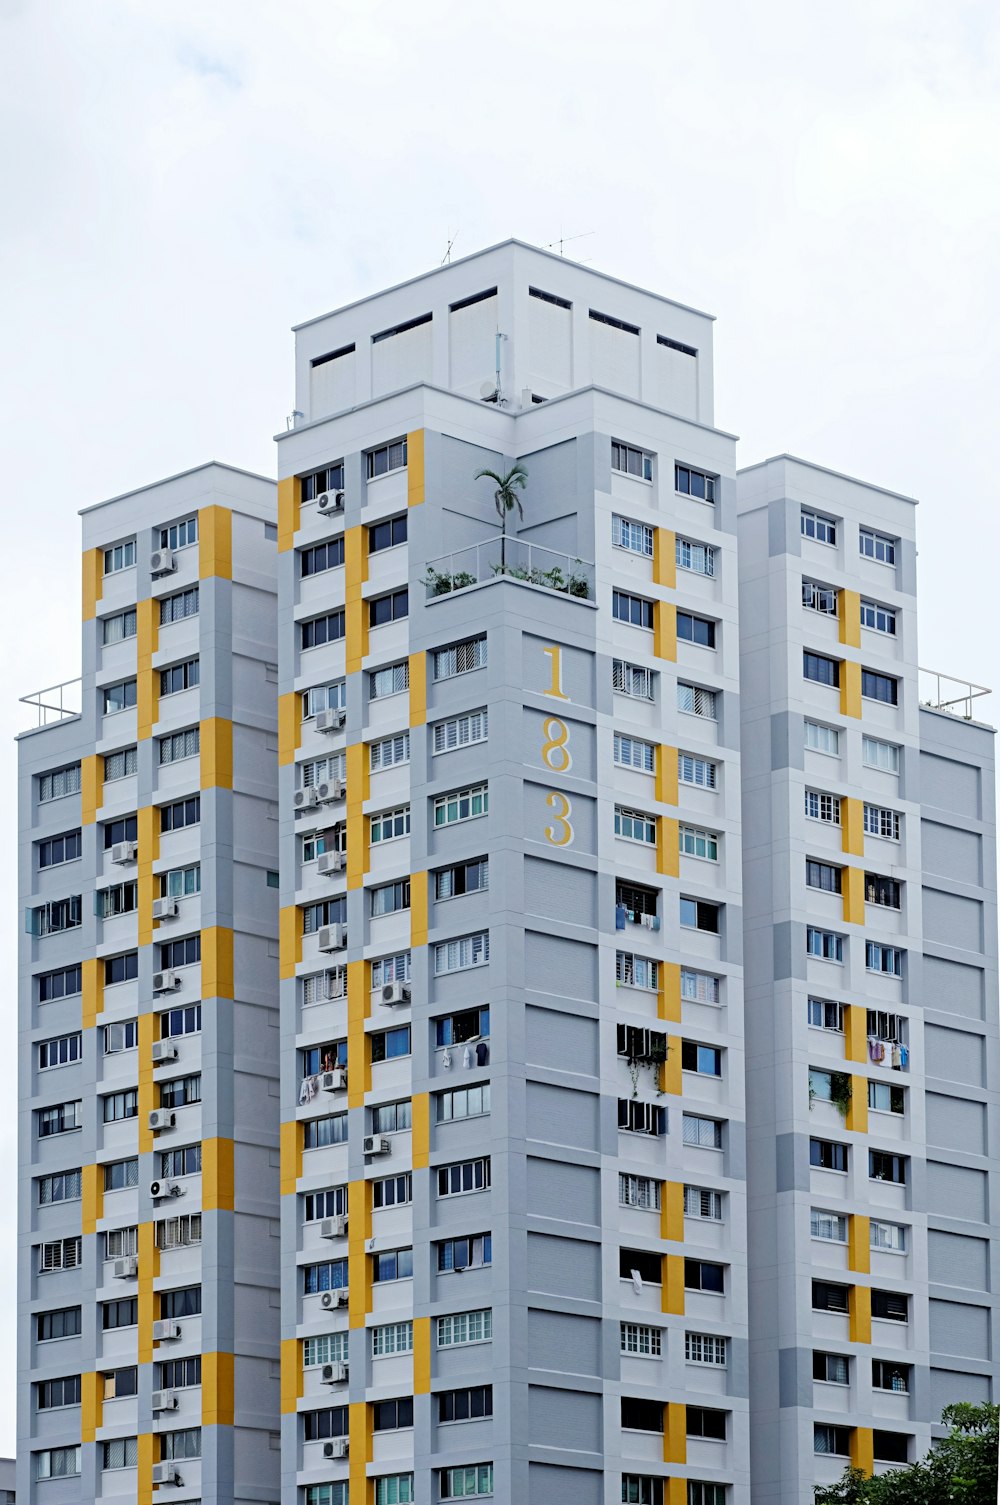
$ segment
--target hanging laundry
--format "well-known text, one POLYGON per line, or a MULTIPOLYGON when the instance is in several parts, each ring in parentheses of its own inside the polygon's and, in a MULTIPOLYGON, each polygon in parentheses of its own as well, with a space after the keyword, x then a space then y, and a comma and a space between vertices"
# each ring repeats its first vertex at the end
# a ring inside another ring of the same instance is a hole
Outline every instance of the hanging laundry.
POLYGON ((476 1061, 478 1066, 485 1066, 489 1060, 489 1045, 484 1041, 479 1041, 476 1046, 476 1061))

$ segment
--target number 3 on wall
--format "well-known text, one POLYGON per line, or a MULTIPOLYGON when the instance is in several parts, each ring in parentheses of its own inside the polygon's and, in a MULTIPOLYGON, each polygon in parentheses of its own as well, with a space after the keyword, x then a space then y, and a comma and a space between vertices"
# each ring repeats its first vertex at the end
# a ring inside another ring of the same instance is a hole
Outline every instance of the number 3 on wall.
POLYGON ((546 794, 546 803, 554 814, 553 823, 545 828, 545 837, 548 842, 558 847, 564 847, 572 844, 575 834, 570 818, 572 811, 571 801, 564 793, 551 791, 546 794))

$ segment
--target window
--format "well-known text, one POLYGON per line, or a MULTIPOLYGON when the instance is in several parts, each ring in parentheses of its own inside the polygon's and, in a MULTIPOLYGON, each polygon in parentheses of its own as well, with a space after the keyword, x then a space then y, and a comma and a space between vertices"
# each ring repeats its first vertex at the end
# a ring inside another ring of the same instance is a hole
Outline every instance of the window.
POLYGON ((656 845, 657 829, 656 819, 645 814, 616 805, 614 811, 614 825, 615 835, 632 841, 652 845, 656 845))
POLYGON ((898 704, 898 681, 895 677, 862 668, 861 675, 861 691, 862 697, 872 699, 893 705, 898 704))
POLYGON ((648 481, 652 480, 653 456, 649 453, 617 441, 612 441, 611 450, 611 465, 613 470, 648 481))
POLYGON ((407 463, 407 440, 406 437, 367 452, 367 478, 371 480, 394 470, 405 467, 407 463))
POLYGON ((437 1347, 454 1347, 492 1341, 492 1312, 490 1308, 446 1315, 437 1318, 437 1347))
POLYGON ((909 1297, 903 1293, 873 1289, 871 1293, 871 1313, 873 1318, 901 1323, 908 1323, 908 1305, 909 1297))
POLYGON ((135 678, 116 685, 105 687, 102 692, 103 698, 103 715, 115 714, 129 708, 134 708, 137 703, 137 682, 135 678))
POLYGON ((866 940, 866 968, 871 971, 897 977, 902 977, 902 951, 898 948, 866 940))
POLYGON ((345 560, 344 535, 340 535, 326 543, 304 549, 299 553, 301 579, 307 578, 343 565, 345 560))
POLYGON ((103 574, 108 575, 119 572, 136 564, 136 544, 134 538, 123 543, 104 550, 104 563, 103 574))
POLYGON ((138 1250, 138 1226, 130 1226, 106 1231, 104 1235, 104 1259, 107 1261, 137 1254, 138 1250))
POLYGON ((895 556, 896 540, 861 526, 859 530, 859 540, 860 554, 865 557, 887 565, 895 565, 895 556))
POLYGON ((689 1332, 685 1332, 685 1362, 723 1367, 727 1366, 727 1341, 725 1337, 689 1332))
POLYGON ((136 879, 98 891, 97 896, 98 913, 101 919, 107 919, 134 912, 138 909, 138 887, 136 879))
POLYGON ((686 1145, 707 1148, 722 1149, 722 1121, 686 1113, 682 1117, 682 1142, 686 1145))
POLYGON ((713 649, 716 647, 716 622, 686 612, 678 611, 676 615, 677 640, 691 642, 695 644, 713 649))
POLYGON ((82 1258, 82 1239, 78 1235, 43 1243, 38 1248, 38 1270, 40 1274, 58 1270, 76 1269, 80 1266, 82 1258))
POLYGON ((809 887, 832 893, 838 894, 842 893, 842 869, 837 866, 806 858, 806 883, 809 887))
POLYGON ((304 1494, 304 1505, 348 1505, 348 1481, 307 1485, 304 1494))
POLYGON ((200 727, 195 727, 160 738, 158 742, 160 766, 198 756, 200 749, 200 727))
MULTIPOLYGON (((877 1150, 868 1151, 869 1169, 869 1179, 901 1185, 906 1185, 907 1179, 908 1156, 877 1150)), ((901 1095, 903 1089, 895 1089, 901 1095)))
POLYGON ((372 525, 368 529, 368 552, 372 554, 406 543, 408 532, 408 516, 404 514, 372 525))
POLYGON ((302 1267, 303 1277, 303 1291, 304 1295, 317 1294, 332 1290, 346 1289, 348 1285, 348 1259, 342 1258, 337 1260, 327 1261, 302 1267))
POLYGON ((108 1331, 137 1326, 138 1320, 138 1297, 130 1297, 101 1303, 102 1329, 108 1331))
POLYGON ((303 1148, 306 1150, 326 1147, 347 1142, 348 1130, 347 1113, 340 1113, 318 1118, 306 1120, 303 1127, 303 1148))
POLYGON ((411 1319, 401 1322, 391 1323, 371 1328, 371 1349, 373 1357, 387 1356, 391 1354, 413 1352, 413 1325, 411 1319))
POLYGON ((201 868, 199 863, 185 868, 172 869, 158 875, 157 880, 160 897, 180 898, 198 894, 201 889, 201 868))
POLYGON ((675 465, 675 491, 713 504, 716 499, 717 478, 697 470, 679 465, 675 465))
POLYGON ((490 1012, 488 1004, 465 1010, 435 1020, 435 1046, 441 1048, 479 1041, 481 1037, 488 1039, 490 1035, 490 1012))
POLYGON ((837 612, 838 592, 835 588, 826 587, 807 579, 802 580, 802 607, 824 614, 836 616, 837 612))
POLYGON ((612 516, 612 545, 651 558, 653 557, 654 529, 649 525, 633 521, 617 515, 612 516))
POLYGON ((404 879, 371 888, 371 917, 379 917, 409 909, 410 905, 410 879, 404 879))
POLYGON ((434 969, 436 975, 486 964, 489 960, 489 931, 476 933, 454 940, 437 944, 434 948, 434 969))
POLYGON ((160 813, 162 833, 179 830, 200 823, 200 795, 196 795, 161 807, 160 813))
POLYGON ((662 1433, 664 1429, 663 1420, 663 1401, 632 1398, 622 1396, 620 1406, 621 1425, 623 1429, 662 1433))
POLYGON ((873 601, 862 599, 860 607, 861 626, 889 635, 896 635, 896 613, 894 609, 873 601))
POLYGON ((372 742, 369 747, 370 767, 372 772, 407 763, 410 759, 410 736, 409 731, 372 742))
POLYGON ((369 685, 369 699, 373 700, 387 698, 405 691, 409 689, 409 660, 371 672, 368 677, 369 685))
POLYGON ((684 1215, 715 1221, 722 1221, 723 1215, 722 1193, 698 1186, 684 1185, 684 1215))
POLYGON ((38 1042, 38 1061, 39 1071, 72 1063, 82 1059, 82 1033, 77 1032, 70 1034, 38 1042))
POLYGON ((490 1112, 490 1085, 488 1081, 473 1087, 442 1092, 436 1095, 436 1122, 441 1123, 478 1116, 482 1116, 490 1112))
POLYGON ((106 822, 102 825, 103 841, 103 848, 106 852, 114 845, 127 841, 137 842, 137 815, 132 815, 106 822))
POLYGON ((677 705, 679 711, 706 719, 718 720, 717 710, 718 692, 682 682, 677 683, 677 705))
POLYGON ((901 906, 901 884, 896 880, 882 875, 865 872, 865 902, 871 904, 898 910, 901 906))
POLYGON ((320 617, 300 623, 300 646, 303 651, 343 639, 345 632, 345 609, 339 609, 320 617))
POLYGON ((804 793, 804 812, 807 818, 837 825, 841 825, 841 798, 835 795, 807 788, 804 793))
POLYGON ((813 1379, 820 1382, 845 1386, 849 1384, 849 1358, 843 1355, 814 1351, 813 1356, 813 1379))
POLYGON ((834 520, 802 507, 800 515, 800 527, 802 536, 831 545, 836 545, 837 539, 837 526, 834 520))
POLYGON ((375 628, 408 617, 408 589, 404 587, 393 592, 369 600, 369 626, 375 628))
POLYGON ((440 1241, 437 1245, 437 1269, 439 1273, 489 1266, 492 1262, 492 1241, 489 1233, 479 1235, 454 1238, 440 1241))
POLYGON ((717 834, 702 829, 681 825, 679 829, 679 847, 682 854, 710 861, 717 862, 719 855, 717 834))
POLYGON ((27 911, 27 932, 39 938, 49 935, 63 932, 81 926, 81 900, 79 895, 60 900, 55 900, 27 911))
POLYGON ((803 650, 803 675, 805 679, 832 687, 840 687, 840 661, 807 650, 803 650))
POLYGON ((839 756, 839 730, 807 719, 804 723, 805 737, 805 747, 830 755, 839 756))
POLYGON ((487 638, 485 634, 432 652, 432 677, 434 681, 439 681, 481 668, 486 666, 488 660, 487 651, 487 638))
POLYGON ((303 1198, 303 1223, 309 1223, 346 1214, 348 1210, 346 1187, 341 1186, 323 1191, 306 1194, 303 1198))
POLYGON ((410 952, 406 951, 392 956, 379 959, 372 963, 372 989, 377 990, 390 982, 408 982, 410 978, 410 952))
POLYGON ((688 1482, 687 1489, 687 1505, 726 1505, 727 1495, 727 1485, 693 1480, 688 1482))
POLYGON ((326 492, 342 490, 344 486, 344 469, 342 460, 301 477, 300 482, 302 502, 314 501, 318 496, 326 492))
POLYGON ((102 1469, 106 1471, 116 1469, 137 1467, 138 1458, 137 1437, 125 1437, 102 1441, 102 1469))
POLYGON ((717 1077, 722 1076, 722 1050, 716 1047, 699 1044, 685 1039, 682 1043, 682 1070, 717 1077))
POLYGON ((137 629, 137 619, 135 606, 122 612, 102 619, 102 640, 104 645, 110 645, 136 637, 137 629))
POLYGON ((848 1234, 848 1220, 846 1216, 813 1208, 810 1213, 810 1238, 843 1244, 847 1244, 848 1234))
POLYGON ((464 1421, 493 1415, 493 1402, 492 1385, 483 1385, 448 1391, 438 1392, 438 1419, 440 1423, 464 1421))
POLYGON ((713 761, 698 756, 680 752, 678 759, 678 778, 681 783, 713 790, 717 789, 717 764, 713 761))
POLYGON ((159 621, 161 626, 177 622, 191 617, 199 613, 199 587, 195 586, 160 599, 159 621))
POLYGON ((675 545, 675 561, 678 568, 710 577, 714 577, 716 573, 716 551, 714 547, 692 541, 678 536, 675 545))
POLYGON ((155 1226, 155 1237, 156 1247, 161 1250, 167 1250, 200 1244, 202 1240, 202 1214, 196 1213, 182 1215, 158 1221, 155 1226))
POLYGON ((38 783, 38 802, 43 803, 72 794, 81 792, 81 764, 77 762, 39 775, 38 783))
POLYGON ((202 1099, 202 1079, 199 1073, 163 1081, 160 1085, 159 1105, 163 1108, 174 1109, 199 1103, 202 1099))
POLYGON ((688 1406, 686 1410, 687 1423, 686 1428, 686 1436, 710 1440, 725 1441, 727 1433, 727 1412, 714 1409, 688 1406))
POLYGON ((613 757, 616 765, 633 768, 650 773, 655 772, 655 745, 615 731, 613 742, 613 757))
POLYGON ((652 630, 653 624, 653 603, 637 596, 615 589, 612 598, 612 614, 614 619, 632 625, 652 630))
POLYGON ((910 1393, 910 1384, 911 1366, 894 1360, 872 1359, 872 1381, 873 1389, 889 1391, 897 1393, 910 1393))
POLYGON ((372 1063, 376 1064, 380 1062, 409 1056, 411 1052, 410 1025, 405 1025, 382 1031, 373 1032, 369 1036, 372 1063))
POLYGON ((483 1463, 474 1465, 446 1468, 440 1471, 440 1499, 469 1498, 492 1495, 494 1490, 493 1463, 483 1463))
POLYGON ((375 1402, 372 1407, 373 1431, 395 1430, 413 1426, 413 1397, 402 1397, 397 1399, 375 1402))
POLYGON ((201 959, 201 938, 200 934, 161 944, 159 950, 161 969, 176 969, 199 963, 201 959))
POLYGON ((377 1477, 374 1481, 375 1505, 409 1505, 414 1499, 412 1473, 401 1473, 377 1477))
POLYGON ((619 1172, 619 1204, 651 1211, 659 1211, 661 1204, 661 1183, 649 1177, 619 1172))
POLYGON ((159 529, 160 549, 180 549, 196 543, 198 539, 198 521, 197 516, 192 516, 184 520, 159 529))
POLYGON ((38 992, 39 1002, 55 1001, 61 998, 78 995, 82 987, 82 970, 80 964, 38 975, 38 992))
POLYGON ((338 1042, 331 1042, 303 1049, 300 1054, 301 1071, 303 1076, 310 1076, 322 1071, 333 1070, 336 1066, 347 1067, 347 1040, 343 1039, 338 1042))
POLYGON ((900 1253, 905 1253, 907 1245, 907 1230, 903 1225, 872 1219, 870 1223, 870 1248, 900 1253))
POLYGON ((616 880, 616 928, 623 929, 626 920, 635 923, 645 923, 650 929, 659 929, 659 920, 657 914, 658 891, 639 885, 616 880))
POLYGON ((707 901, 697 900, 682 896, 680 900, 680 923, 682 927, 696 929, 707 933, 720 934, 720 924, 721 906, 707 901))
POLYGON ((658 962, 626 952, 618 951, 616 955, 616 983, 623 986, 634 987, 646 990, 656 990, 658 986, 659 968, 658 962))
POLYGON ((83 1128, 83 1101, 77 1100, 51 1106, 37 1110, 37 1135, 39 1139, 77 1131, 83 1128))
POLYGON ((720 979, 714 976, 682 968, 680 981, 682 998, 703 1003, 718 1004, 720 999, 720 979))
POLYGON ((480 858, 448 868, 436 871, 434 875, 435 887, 435 899, 439 901, 466 894, 489 889, 489 862, 487 858, 480 858))
POLYGON ((662 1329, 643 1324, 621 1322, 620 1327, 620 1350, 624 1354, 653 1357, 660 1357, 662 1353, 662 1329))
POLYGON ((340 752, 327 757, 319 758, 303 762, 297 765, 301 781, 300 787, 307 788, 315 787, 325 781, 339 781, 344 784, 346 777, 346 752, 340 752))
POLYGON ((36 1334, 38 1342, 54 1341, 68 1337, 79 1336, 81 1332, 81 1308, 79 1306, 45 1312, 41 1312, 36 1315, 36 1334))
POLYGON ((105 1163, 103 1169, 103 1181, 105 1193, 134 1187, 138 1185, 138 1160, 135 1156, 126 1159, 105 1163))
POLYGON ((844 1005, 839 1002, 809 997, 808 1002, 808 1023, 810 1027, 824 1029, 843 1034, 844 1024, 844 1005))
POLYGON ((846 1173, 848 1166, 848 1148, 846 1144, 814 1138, 810 1138, 810 1165, 814 1167, 846 1173))
POLYGON ((346 681, 342 679, 329 684, 312 687, 302 693, 302 720, 311 719, 324 710, 346 710, 346 681))
POLYGON ((624 1505, 664 1505, 663 1480, 657 1477, 623 1473, 621 1481, 621 1499, 624 1505))
POLYGON ((899 773, 899 754, 900 750, 898 746, 864 734, 862 741, 862 754, 864 766, 895 774, 899 773))
POLYGON ((43 1381, 36 1384, 36 1406, 38 1410, 56 1409, 80 1404, 81 1396, 81 1377, 77 1375, 43 1381))
POLYGON ((436 828, 487 815, 489 811, 488 783, 482 783, 466 789, 456 791, 436 797, 434 801, 434 824, 436 828))
POLYGON ((865 803, 863 809, 864 834, 887 840, 898 841, 900 834, 900 815, 892 809, 865 803))
POLYGON ((850 1429, 844 1426, 814 1423, 814 1453, 842 1456, 850 1456, 850 1429))
POLYGON ((412 1128, 412 1107, 410 1099, 378 1105, 372 1108, 372 1134, 377 1135, 408 1131, 412 1128))
POLYGON ((202 1168, 202 1148, 201 1143, 160 1152, 160 1176, 176 1178, 200 1173, 202 1168))
POLYGON ((82 1193, 81 1169, 76 1169, 40 1177, 37 1182, 38 1192, 38 1206, 52 1205, 66 1201, 80 1200, 82 1193))
POLYGON ((844 1284, 812 1280, 812 1310, 841 1314, 847 1314, 849 1309, 849 1287, 844 1284))
POLYGON ((634 698, 650 701, 654 700, 654 674, 650 669, 619 659, 614 659, 612 666, 612 682, 614 691, 634 698))
POLYGON ((34 1453, 35 1465, 35 1478, 38 1480, 63 1477, 78 1476, 81 1471, 81 1450, 79 1445, 42 1450, 34 1453))
POLYGON ((103 1114, 103 1122, 108 1123, 133 1118, 138 1115, 137 1088, 133 1088, 102 1096, 103 1114))
MULTIPOLYGON (((442 753, 456 748, 486 741, 488 733, 488 711, 482 708, 434 724, 432 730, 433 745, 432 750, 434 754, 442 753)), ((408 733, 407 738, 407 760, 408 758, 408 733)))
POLYGON ((161 698, 198 686, 200 682, 200 659, 194 658, 160 670, 160 694, 161 698))
POLYGON ((324 1410, 304 1412, 303 1417, 303 1438, 305 1442, 321 1440, 348 1435, 348 1407, 345 1405, 324 1410))
POLYGON ((370 818, 370 843, 377 844, 400 838, 410 833, 410 809, 409 805, 375 815, 370 818))
POLYGON ((172 1389, 191 1388, 200 1384, 202 1377, 202 1362, 200 1354, 188 1357, 161 1362, 159 1370, 159 1387, 172 1389))
POLYGON ((843 936, 811 926, 807 927, 806 942, 807 955, 838 963, 843 963, 843 936))
POLYGON ((137 770, 137 748, 133 746, 104 756, 103 765, 103 776, 104 782, 116 781, 127 776, 135 774, 137 770))
POLYGON ((873 1456, 876 1461, 903 1464, 909 1462, 910 1435, 875 1429, 873 1433, 873 1456))
POLYGON ((173 1038, 188 1034, 200 1032, 202 1026, 201 1011, 201 1002, 168 1010, 159 1015, 160 1029, 159 1038, 164 1039, 173 1038))
POLYGON ((630 1098, 618 1100, 618 1127, 622 1131, 662 1138, 667 1132, 667 1116, 666 1109, 653 1103, 630 1098))
POLYGON ((201 1458, 201 1428, 197 1427, 161 1434, 161 1457, 166 1461, 201 1458))

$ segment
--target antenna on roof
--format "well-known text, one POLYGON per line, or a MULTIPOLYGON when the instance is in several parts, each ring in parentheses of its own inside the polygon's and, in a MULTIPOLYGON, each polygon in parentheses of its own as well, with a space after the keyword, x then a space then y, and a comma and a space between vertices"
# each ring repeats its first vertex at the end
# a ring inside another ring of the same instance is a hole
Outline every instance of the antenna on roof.
POLYGON ((450 264, 451 258, 451 253, 458 236, 457 230, 448 241, 446 252, 439 265, 450 264))
POLYGON ((572 236, 568 237, 561 236, 557 241, 546 245, 545 249, 553 249, 558 247, 558 254, 564 257, 564 244, 574 241, 580 238, 586 238, 596 233, 594 232, 581 232, 572 236))

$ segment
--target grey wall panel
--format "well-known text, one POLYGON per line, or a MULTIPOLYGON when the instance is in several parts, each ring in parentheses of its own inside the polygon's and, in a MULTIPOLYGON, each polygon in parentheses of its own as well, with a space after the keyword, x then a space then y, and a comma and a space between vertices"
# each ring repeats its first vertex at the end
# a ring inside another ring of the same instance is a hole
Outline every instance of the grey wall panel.
POLYGON ((593 926, 597 924, 596 877, 594 873, 554 861, 525 857, 525 908, 528 913, 554 919, 564 923, 570 915, 578 925, 593 926))
POLYGON ((982 839, 980 834, 924 819, 921 823, 921 849, 922 865, 925 872, 943 876, 958 882, 975 885, 980 883, 982 878, 982 839))
POLYGON ((529 1387, 529 1441, 534 1444, 578 1451, 600 1451, 602 1446, 602 1404, 600 1394, 534 1385, 529 1387))
POLYGON ((596 1167, 575 1166, 563 1160, 552 1160, 529 1156, 527 1163, 527 1210, 529 1214, 568 1221, 598 1225, 600 1221, 600 1173, 596 1167))
POLYGON ((930 1405, 932 1418, 937 1421, 945 1407, 956 1402, 964 1401, 973 1404, 988 1403, 991 1397, 991 1386, 989 1376, 933 1367, 929 1370, 930 1382, 930 1405))
POLYGON ((966 818, 977 819, 981 816, 980 769, 965 763, 925 752, 920 753, 920 795, 922 804, 952 812, 966 818))
POLYGON ((986 1107, 984 1103, 937 1093, 926 1092, 925 1103, 928 1144, 978 1154, 986 1152, 986 1107))
POLYGON ((931 1229, 928 1233, 928 1273, 930 1281, 982 1291, 988 1290, 988 1261, 989 1245, 987 1240, 931 1229))
POLYGON ((925 942, 979 952, 983 950, 983 906, 980 901, 924 886, 923 892, 923 926, 925 942))
POLYGON ((582 1092, 538 1082, 528 1081, 526 1091, 525 1134, 527 1138, 547 1143, 594 1150, 598 1148, 599 1124, 599 1099, 596 1094, 582 1092))
POLYGON ((961 1355, 968 1358, 985 1359, 989 1357, 990 1313, 988 1307, 938 1300, 932 1298, 929 1303, 929 1326, 931 1350, 936 1353, 961 1355))
POLYGON ((525 974, 526 986, 539 992, 596 1001, 598 952, 595 946, 527 929, 525 933, 525 974))
POLYGON ((601 1373, 601 1325, 599 1319, 531 1308, 528 1312, 528 1365, 535 1369, 558 1370, 563 1373, 597 1375, 601 1373))
POLYGON ((595 1075, 598 1071, 598 1027, 596 1019, 576 1016, 559 1011, 529 1005, 526 1010, 526 1058, 529 1064, 551 1067, 563 1071, 595 1075))
POLYGON ((580 1240, 555 1238, 548 1235, 529 1233, 527 1255, 528 1288, 533 1291, 566 1297, 594 1301, 600 1300, 601 1288, 600 1261, 600 1246, 580 1240))
POLYGON ((987 1179, 986 1172, 929 1160, 927 1164, 927 1209, 929 1214, 983 1222, 987 1215, 987 1179))
POLYGON ((983 1019, 985 1010, 985 973, 980 968, 930 955, 925 955, 923 965, 923 1006, 976 1019, 983 1019))
POLYGON ((529 1463, 528 1474, 529 1499, 527 1505, 601 1505, 603 1498, 603 1477, 601 1473, 577 1468, 566 1468, 540 1463, 529 1463))
POLYGON ((982 1086, 984 1069, 984 1043, 982 1037, 965 1031, 928 1024, 925 1028, 925 1046, 929 1074, 968 1085, 982 1086))
MULTIPOLYGON (((522 750, 525 765, 539 769, 542 779, 546 777, 541 751, 545 743, 558 740, 565 743, 563 751, 549 754, 559 764, 558 771, 588 781, 595 780, 596 758, 596 737, 593 725, 571 717, 560 706, 558 715, 554 716, 551 706, 542 711, 526 706, 523 711, 522 750)), ((544 823, 536 818, 535 828, 544 823)))

